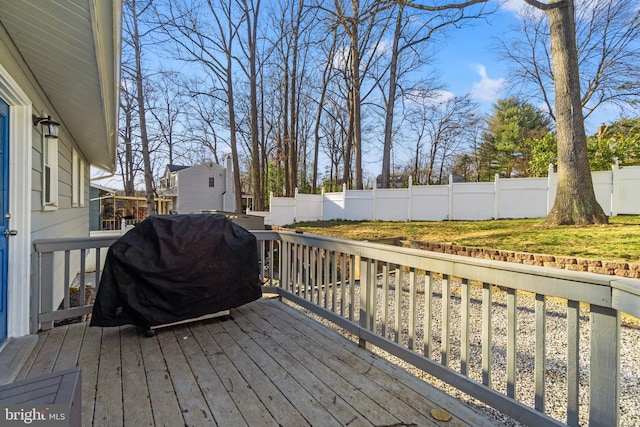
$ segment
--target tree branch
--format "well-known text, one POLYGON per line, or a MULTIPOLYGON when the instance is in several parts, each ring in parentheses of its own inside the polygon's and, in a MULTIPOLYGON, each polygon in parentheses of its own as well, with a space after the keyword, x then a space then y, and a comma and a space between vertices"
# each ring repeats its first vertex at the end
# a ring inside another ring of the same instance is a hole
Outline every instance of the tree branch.
POLYGON ((554 3, 544 3, 537 0, 524 0, 525 2, 526 3, 536 8, 544 11, 559 8, 568 6, 566 0, 559 1, 554 3))
POLYGON ((462 3, 453 3, 437 6, 429 6, 412 2, 413 1, 399 0, 395 0, 395 2, 402 3, 407 7, 413 8, 426 11, 441 11, 455 9, 463 9, 470 6, 477 4, 483 3, 487 3, 489 0, 468 0, 462 3))

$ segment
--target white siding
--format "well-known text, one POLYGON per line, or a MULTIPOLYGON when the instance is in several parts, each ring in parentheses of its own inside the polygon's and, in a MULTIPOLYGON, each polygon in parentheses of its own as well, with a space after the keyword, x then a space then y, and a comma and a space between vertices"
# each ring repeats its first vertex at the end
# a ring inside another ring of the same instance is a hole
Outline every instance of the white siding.
POLYGON ((198 213, 204 210, 223 210, 223 197, 226 187, 225 167, 215 164, 209 165, 199 165, 190 167, 177 172, 178 177, 177 188, 178 186, 177 209, 179 214, 198 213), (209 178, 214 178, 214 187, 209 187, 209 178))

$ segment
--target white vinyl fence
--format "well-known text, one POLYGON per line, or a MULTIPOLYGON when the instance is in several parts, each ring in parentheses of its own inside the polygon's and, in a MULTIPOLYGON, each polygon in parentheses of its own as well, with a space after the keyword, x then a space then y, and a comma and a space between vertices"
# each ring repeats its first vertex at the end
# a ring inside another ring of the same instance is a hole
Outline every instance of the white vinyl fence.
MULTIPOLYGON (((556 194, 557 176, 552 169, 546 178, 497 178, 491 183, 453 183, 446 185, 413 185, 409 182, 409 188, 396 189, 348 190, 344 187, 342 192, 326 193, 315 195, 295 193, 294 197, 270 197, 270 212, 252 211, 251 214, 264 216, 267 225, 284 225, 296 222, 339 219, 346 220, 414 221, 425 220, 437 221, 446 220, 483 220, 509 218, 544 218, 551 208, 556 194)), ((640 166, 615 167, 610 171, 591 172, 596 197, 606 214, 613 216, 620 214, 640 215, 640 166)))

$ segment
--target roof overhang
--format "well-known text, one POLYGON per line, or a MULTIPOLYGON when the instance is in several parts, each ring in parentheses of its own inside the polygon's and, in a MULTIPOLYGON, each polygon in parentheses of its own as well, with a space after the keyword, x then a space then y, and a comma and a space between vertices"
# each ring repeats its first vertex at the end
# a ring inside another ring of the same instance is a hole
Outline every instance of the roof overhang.
POLYGON ((116 148, 118 136, 119 85, 120 69, 122 0, 78 0, 56 1, 28 0, 0 0, 0 20, 57 115, 55 119, 63 124, 91 165, 114 173, 116 169, 116 148))

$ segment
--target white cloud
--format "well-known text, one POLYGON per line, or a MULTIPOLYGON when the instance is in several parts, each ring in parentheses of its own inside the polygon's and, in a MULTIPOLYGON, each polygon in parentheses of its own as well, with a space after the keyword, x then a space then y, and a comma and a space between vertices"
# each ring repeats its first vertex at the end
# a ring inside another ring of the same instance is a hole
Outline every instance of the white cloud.
POLYGON ((523 0, 503 0, 505 1, 501 2, 500 7, 503 10, 510 11, 515 13, 518 14, 524 6, 525 4, 523 0))
POLYGON ((477 72, 481 78, 480 81, 475 82, 472 87, 470 93, 472 98, 484 101, 495 102, 499 97, 502 90, 506 84, 506 80, 503 78, 499 78, 495 79, 489 78, 485 66, 479 64, 475 66, 477 72))

